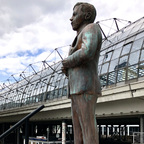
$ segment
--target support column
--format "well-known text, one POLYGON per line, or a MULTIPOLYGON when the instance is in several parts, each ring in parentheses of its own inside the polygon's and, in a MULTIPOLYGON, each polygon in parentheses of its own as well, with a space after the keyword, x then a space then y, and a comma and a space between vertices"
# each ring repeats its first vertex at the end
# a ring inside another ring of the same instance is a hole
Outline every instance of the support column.
POLYGON ((50 131, 49 127, 47 127, 47 140, 49 143, 49 135, 50 131))
POLYGON ((102 128, 102 136, 104 136, 104 125, 102 128))
POLYGON ((108 124, 107 126, 107 135, 109 138, 110 133, 108 124))
POLYGON ((113 125, 111 125, 111 131, 110 129, 111 136, 112 138, 113 134, 113 125))
POLYGON ((108 125, 106 125, 106 140, 108 137, 108 125))
POLYGON ((121 125, 119 125, 119 138, 121 141, 121 125))
POLYGON ((101 141, 101 125, 99 125, 99 144, 101 141))
POLYGON ((62 123, 62 144, 66 144, 66 122, 64 120, 62 123))
POLYGON ((141 116, 140 119, 140 133, 141 131, 140 136, 140 143, 143 143, 143 138, 144 126, 144 116, 141 116))
POLYGON ((125 140, 126 142, 127 134, 127 126, 125 124, 124 128, 125 126, 125 134, 124 132, 125 136, 125 140))

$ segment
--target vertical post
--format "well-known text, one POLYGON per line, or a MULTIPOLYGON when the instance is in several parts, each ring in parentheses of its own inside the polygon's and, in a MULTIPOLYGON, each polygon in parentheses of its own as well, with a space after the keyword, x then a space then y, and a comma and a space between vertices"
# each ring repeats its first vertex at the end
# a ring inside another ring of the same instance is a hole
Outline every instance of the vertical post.
POLYGON ((20 127, 18 127, 17 130, 17 144, 21 143, 20 142, 20 127))
POLYGON ((129 137, 129 126, 127 124, 127 134, 129 137))
POLYGON ((144 126, 144 117, 142 115, 140 118, 140 143, 143 143, 143 138, 144 126))
POLYGON ((113 125, 111 125, 111 137, 113 134, 113 125))
POLYGON ((30 129, 31 129, 30 133, 32 134, 30 135, 34 137, 35 136, 34 133, 34 123, 31 123, 30 129))
POLYGON ((48 126, 47 131, 47 140, 49 143, 49 134, 50 130, 48 126))
POLYGON ((121 125, 119 125, 119 138, 121 141, 121 125))
POLYGON ((28 118, 25 122, 25 144, 28 144, 29 142, 29 130, 28 126, 29 122, 29 120, 28 118))
POLYGON ((106 125, 106 140, 108 137, 108 125, 106 125))
POLYGON ((99 143, 101 140, 101 125, 99 125, 99 143))
POLYGON ((125 136, 125 140, 126 142, 127 132, 127 126, 125 124, 124 128, 125 126, 125 134, 124 132, 125 136))
POLYGON ((104 136, 104 128, 105 126, 103 124, 102 129, 102 136, 104 136))
POLYGON ((66 144, 66 122, 64 120, 62 123, 62 144, 66 144))

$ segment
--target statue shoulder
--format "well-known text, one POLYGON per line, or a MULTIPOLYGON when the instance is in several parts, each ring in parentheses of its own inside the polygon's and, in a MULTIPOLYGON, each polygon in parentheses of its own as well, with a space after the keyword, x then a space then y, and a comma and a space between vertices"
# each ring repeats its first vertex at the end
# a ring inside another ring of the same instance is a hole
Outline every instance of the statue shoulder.
POLYGON ((85 36, 87 34, 91 34, 96 37, 99 37, 99 41, 102 41, 102 34, 99 26, 95 23, 90 23, 92 24, 89 24, 83 29, 82 34, 83 35, 85 36))
POLYGON ((100 29, 98 25, 95 23, 91 23, 87 25, 83 30, 84 34, 86 32, 92 32, 93 33, 98 32, 99 34, 100 29))

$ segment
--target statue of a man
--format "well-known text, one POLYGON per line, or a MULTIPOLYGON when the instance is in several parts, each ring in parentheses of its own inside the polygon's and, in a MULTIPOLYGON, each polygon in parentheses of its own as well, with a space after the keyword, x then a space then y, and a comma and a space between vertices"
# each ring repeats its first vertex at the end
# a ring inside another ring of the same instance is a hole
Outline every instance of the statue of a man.
POLYGON ((72 110, 72 116, 74 132, 74 144, 98 144, 98 137, 96 125, 95 112, 96 105, 97 99, 101 94, 101 89, 99 80, 98 75, 98 62, 99 58, 102 39, 101 33, 98 24, 93 23, 95 19, 96 15, 96 10, 94 6, 88 3, 82 3, 80 2, 75 5, 73 9, 73 14, 70 19, 72 27, 77 33, 77 34, 70 48, 69 55, 67 58, 62 61, 63 66, 62 70, 68 77, 68 95, 71 100, 72 110))

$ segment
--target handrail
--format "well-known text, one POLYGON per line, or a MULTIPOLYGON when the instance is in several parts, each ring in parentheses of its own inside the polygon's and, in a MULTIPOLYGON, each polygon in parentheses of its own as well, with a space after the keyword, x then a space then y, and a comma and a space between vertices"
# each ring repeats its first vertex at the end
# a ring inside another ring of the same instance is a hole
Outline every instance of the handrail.
POLYGON ((26 116, 22 119, 9 129, 6 131, 1 135, 0 136, 0 140, 1 140, 11 133, 13 131, 23 124, 25 122, 35 114, 44 108, 44 105, 42 105, 35 110, 26 116))

